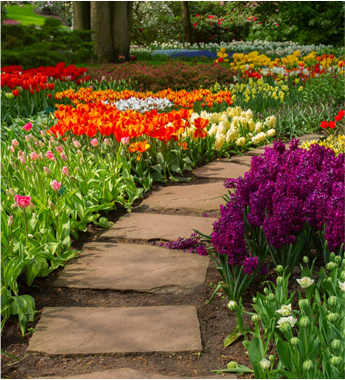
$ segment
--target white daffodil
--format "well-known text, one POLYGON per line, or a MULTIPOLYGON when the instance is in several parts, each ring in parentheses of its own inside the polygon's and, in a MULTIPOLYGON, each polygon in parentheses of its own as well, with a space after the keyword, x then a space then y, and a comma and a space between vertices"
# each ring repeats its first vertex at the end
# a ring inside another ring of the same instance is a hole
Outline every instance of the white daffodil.
POLYGON ((291 316, 291 303, 287 305, 282 305, 280 309, 276 311, 278 313, 285 317, 289 316, 290 314, 291 316))
POLYGON ((314 279, 312 279, 309 277, 304 277, 300 279, 297 279, 298 284, 303 288, 307 288, 311 286, 314 282, 314 279))

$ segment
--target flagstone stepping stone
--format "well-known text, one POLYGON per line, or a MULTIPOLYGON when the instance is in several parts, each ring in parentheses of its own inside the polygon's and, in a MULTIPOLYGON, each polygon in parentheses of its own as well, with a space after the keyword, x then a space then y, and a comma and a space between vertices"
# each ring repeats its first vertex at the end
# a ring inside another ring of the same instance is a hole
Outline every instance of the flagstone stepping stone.
POLYGON ((84 246, 83 253, 76 259, 72 260, 59 276, 53 286, 62 287, 100 289, 146 291, 151 292, 159 291, 163 288, 167 292, 172 287, 193 288, 204 283, 209 263, 209 257, 204 257, 186 252, 147 245, 110 243, 104 242, 94 242, 84 246))
MULTIPOLYGON (((112 369, 95 372, 84 374, 70 376, 65 379, 164 379, 181 378, 174 376, 164 376, 160 374, 149 373, 129 368, 121 368, 117 369, 112 369)), ((226 374, 224 375, 197 376, 194 378, 201 379, 219 379, 223 378, 236 379, 237 377, 232 374, 226 374)), ((54 376, 49 378, 55 378, 54 376)), ((191 377, 186 377, 187 379, 191 377)))
POLYGON ((194 231, 194 229, 209 235, 213 230, 212 225, 216 219, 209 217, 184 216, 176 215, 138 213, 134 212, 121 217, 108 231, 102 234, 102 238, 121 238, 130 239, 153 240, 159 240, 172 241, 176 240, 180 237, 189 238, 194 231))
POLYGON ((149 307, 111 308, 89 307, 53 307, 44 308, 41 318, 29 343, 28 351, 42 354, 55 355, 74 355, 115 354, 160 352, 173 352, 202 351, 202 345, 197 311, 194 306, 153 306, 149 307))
POLYGON ((299 142, 304 142, 310 140, 316 140, 322 138, 320 137, 324 137, 324 135, 318 134, 308 134, 304 135, 297 138, 301 141, 299 142))
MULTIPOLYGON (((251 164, 252 156, 247 156, 248 155, 244 156, 234 156, 231 158, 231 162, 233 163, 245 165, 250 166, 251 164)), ((248 168, 247 169, 248 171, 248 168)))
POLYGON ((189 212, 204 213, 210 211, 219 211, 219 206, 225 202, 222 198, 228 191, 223 185, 222 181, 210 183, 193 185, 186 185, 163 187, 155 191, 146 199, 145 199, 137 209, 141 211, 171 211, 176 213, 177 211, 182 210, 185 212, 189 212))
POLYGON ((198 168, 193 171, 193 174, 198 177, 205 178, 215 178, 222 179, 235 178, 242 177, 247 170, 248 172, 248 167, 243 165, 237 164, 228 160, 218 160, 220 161, 215 161, 208 164, 202 167, 198 168))

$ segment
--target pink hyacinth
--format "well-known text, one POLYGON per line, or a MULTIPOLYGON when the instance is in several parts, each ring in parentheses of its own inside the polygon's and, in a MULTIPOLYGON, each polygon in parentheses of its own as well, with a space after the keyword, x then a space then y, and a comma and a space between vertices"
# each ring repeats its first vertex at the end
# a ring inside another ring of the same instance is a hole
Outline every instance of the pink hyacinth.
POLYGON ((16 195, 14 198, 17 206, 22 209, 24 209, 30 205, 31 201, 31 197, 29 196, 24 196, 16 195))
POLYGON ((91 145, 95 147, 99 146, 98 145, 98 141, 95 137, 95 139, 92 139, 90 142, 91 145))
POLYGON ((61 187, 61 182, 56 181, 58 180, 53 180, 50 184, 53 190, 55 191, 59 191, 61 187))
POLYGON ((26 131, 28 131, 32 129, 32 123, 30 122, 26 124, 23 126, 23 129, 26 131))

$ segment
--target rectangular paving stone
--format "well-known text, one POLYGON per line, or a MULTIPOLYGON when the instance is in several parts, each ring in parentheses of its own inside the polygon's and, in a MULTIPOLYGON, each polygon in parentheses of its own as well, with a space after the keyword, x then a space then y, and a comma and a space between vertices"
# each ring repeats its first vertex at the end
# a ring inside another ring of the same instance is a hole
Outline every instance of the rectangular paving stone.
POLYGON ((193 171, 193 174, 198 177, 205 178, 212 178, 223 179, 243 177, 244 173, 249 170, 247 166, 242 165, 234 163, 230 161, 222 160, 218 160, 220 161, 215 161, 208 164, 202 167, 198 168, 193 171))
POLYGON ((194 231, 194 229, 209 235, 213 230, 212 224, 215 222, 216 218, 205 217, 158 214, 139 213, 133 212, 122 217, 106 232, 102 234, 102 238, 123 238, 130 239, 153 240, 159 240, 172 241, 176 240, 180 237, 189 238, 194 231))
POLYGON ((159 352, 170 352, 201 351, 202 347, 199 323, 196 308, 192 306, 155 306, 151 307, 110 308, 90 307, 68 307, 44 308, 41 318, 29 343, 28 351, 51 355, 74 355, 113 354, 159 352))
POLYGON ((193 288, 204 283, 209 263, 209 257, 204 257, 186 252, 158 247, 150 245, 128 244, 121 244, 102 242, 94 242, 85 245, 81 255, 69 263, 55 282, 53 286, 61 287, 143 291, 154 292, 163 288, 167 290, 174 287, 193 288))
POLYGON ((174 212, 182 210, 185 212, 189 212, 204 213, 210 211, 219 211, 219 206, 226 202, 221 198, 229 192, 223 185, 222 181, 210 183, 193 185, 175 186, 163 187, 154 191, 147 199, 146 198, 136 210, 145 211, 149 210, 154 211, 170 211, 174 212))
MULTIPOLYGON (((84 373, 79 375, 64 377, 57 376, 49 377, 42 377, 31 379, 29 380, 42 380, 46 379, 53 380, 185 380, 189 379, 198 380, 209 380, 224 379, 224 377, 219 375, 201 376, 192 377, 168 376, 158 375, 151 373, 143 372, 128 368, 121 368, 119 369, 111 369, 104 371, 88 373, 84 373)), ((226 378, 228 380, 235 380, 238 378, 234 375, 228 375, 227 373, 226 378)))

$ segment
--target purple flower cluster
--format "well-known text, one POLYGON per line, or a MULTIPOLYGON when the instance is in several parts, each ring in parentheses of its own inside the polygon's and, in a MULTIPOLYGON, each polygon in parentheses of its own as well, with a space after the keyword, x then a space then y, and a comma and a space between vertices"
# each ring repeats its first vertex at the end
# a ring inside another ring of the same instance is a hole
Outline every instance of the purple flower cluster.
POLYGON ((251 226, 257 228, 262 226, 267 240, 275 249, 279 249, 284 245, 296 242, 296 237, 304 228, 306 221, 314 229, 315 233, 321 233, 325 224, 325 238, 328 242, 330 250, 336 252, 344 241, 344 217, 345 199, 344 172, 345 154, 340 154, 336 157, 333 150, 317 145, 312 145, 310 151, 298 148, 298 140, 292 139, 288 150, 279 140, 275 142, 273 148, 266 147, 264 155, 257 157, 253 157, 250 170, 240 179, 228 179, 223 185, 228 188, 236 190, 229 203, 221 208, 221 217, 214 224, 214 230, 212 234, 212 242, 216 251, 229 256, 229 263, 240 265, 245 263, 250 268, 249 261, 254 259, 247 257, 244 233, 244 214, 245 208, 249 207, 248 221, 251 226))

